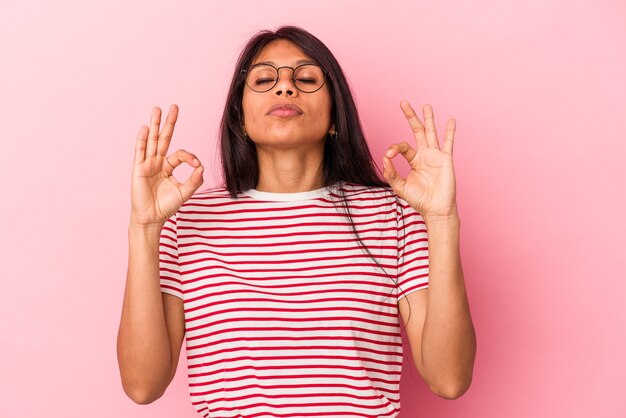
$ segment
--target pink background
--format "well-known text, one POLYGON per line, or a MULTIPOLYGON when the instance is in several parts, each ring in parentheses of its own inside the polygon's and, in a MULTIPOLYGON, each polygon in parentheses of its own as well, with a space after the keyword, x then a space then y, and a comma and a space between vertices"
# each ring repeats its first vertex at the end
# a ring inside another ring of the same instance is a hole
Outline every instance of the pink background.
MULTIPOLYGON (((624 417, 625 347, 625 205, 626 5, 622 0, 551 0, 459 2, 455 0, 370 3, 360 1, 264 2, 137 1, 3 1, 0 10, 0 107, 3 175, 0 220, 3 301, 0 305, 0 417, 196 417, 188 396, 185 357, 181 358, 177 376, 162 398, 150 405, 135 405, 122 391, 116 357, 116 341, 127 268, 127 232, 130 210, 130 178, 134 146, 140 126, 149 123, 151 107, 178 104, 181 110, 171 150, 182 148, 195 152, 205 165, 205 187, 214 185, 218 175, 216 147, 217 128, 236 57, 246 40, 259 29, 297 23, 331 47, 350 79, 377 164, 388 144, 412 139, 398 102, 406 97, 416 109, 432 103, 440 136, 449 117, 458 120, 454 155, 461 222, 461 252, 478 345, 473 384, 459 400, 445 401, 430 392, 409 361, 406 345, 401 417, 624 417)), ((175 177, 185 179, 190 171, 184 166, 175 177)))

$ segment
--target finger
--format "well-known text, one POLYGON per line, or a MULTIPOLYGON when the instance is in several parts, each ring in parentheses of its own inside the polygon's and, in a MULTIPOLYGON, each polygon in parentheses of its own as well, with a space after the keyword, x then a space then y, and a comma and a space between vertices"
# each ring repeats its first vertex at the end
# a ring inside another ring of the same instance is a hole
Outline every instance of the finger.
POLYGON ((389 147, 385 155, 390 158, 393 158, 395 155, 400 154, 411 164, 411 162, 417 154, 417 150, 413 148, 406 142, 401 142, 403 143, 394 144, 389 147))
POLYGON ((183 201, 187 201, 193 194, 203 183, 203 176, 204 167, 201 165, 194 169, 188 180, 180 186, 180 190, 183 201))
POLYGON ((426 138, 425 128, 420 121, 415 112, 411 106, 408 101, 404 100, 401 103, 401 107, 410 125, 415 137, 418 151, 420 149, 427 148, 429 145, 426 138))
POLYGON ((423 108, 426 139, 429 147, 431 147, 439 149, 439 145, 437 136, 436 131, 434 119, 434 112, 432 107, 430 104, 426 104, 423 108))
POLYGON ((383 175, 389 184, 394 190, 398 195, 398 192, 403 190, 406 182, 397 172, 390 158, 385 155, 383 158, 383 175))
POLYGON ((148 131, 147 127, 144 124, 140 129, 137 138, 135 149, 134 161, 134 165, 141 164, 145 159, 145 154, 148 131))
POLYGON ((456 128, 456 120, 452 118, 448 120, 445 137, 444 139, 443 150, 446 154, 452 155, 453 149, 454 140, 454 136, 456 128))
POLYGON ((161 133, 159 136, 157 150, 156 154, 165 157, 170 144, 178 114, 178 109, 177 105, 173 104, 170 108, 165 124, 161 133))
POLYGON ((156 155, 157 144, 159 135, 159 128, 161 116, 161 110, 158 106, 152 109, 151 123, 147 143, 146 154, 145 158, 149 158, 156 155))
POLYGON ((162 167, 162 171, 168 176, 172 174, 175 168, 185 162, 195 168, 196 168, 202 165, 195 155, 184 150, 178 150, 173 154, 164 159, 162 167))

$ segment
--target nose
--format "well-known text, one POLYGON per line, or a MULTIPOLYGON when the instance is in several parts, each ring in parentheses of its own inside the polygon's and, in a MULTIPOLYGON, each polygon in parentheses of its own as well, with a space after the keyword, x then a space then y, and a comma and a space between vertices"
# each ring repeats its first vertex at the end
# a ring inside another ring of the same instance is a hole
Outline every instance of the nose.
POLYGON ((282 67, 278 69, 278 80, 274 88, 276 95, 280 95, 284 92, 288 95, 292 96, 297 95, 298 89, 295 87, 293 79, 293 70, 289 67, 282 67), (286 71, 281 71, 282 70, 288 70, 286 71))

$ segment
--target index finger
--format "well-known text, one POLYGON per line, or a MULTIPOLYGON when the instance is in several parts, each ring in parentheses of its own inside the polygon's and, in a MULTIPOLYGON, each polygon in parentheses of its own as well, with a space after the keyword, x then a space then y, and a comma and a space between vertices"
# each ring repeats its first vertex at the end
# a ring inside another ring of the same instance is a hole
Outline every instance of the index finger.
POLYGON ((420 121, 415 112, 407 100, 403 100, 400 105, 410 125, 415 137, 418 150, 424 148, 428 148, 428 144, 427 139, 425 133, 425 129, 423 125, 420 121))
POLYGON ((176 104, 172 104, 165 123, 158 140, 157 155, 165 157, 170 144, 178 114, 178 108, 176 104))

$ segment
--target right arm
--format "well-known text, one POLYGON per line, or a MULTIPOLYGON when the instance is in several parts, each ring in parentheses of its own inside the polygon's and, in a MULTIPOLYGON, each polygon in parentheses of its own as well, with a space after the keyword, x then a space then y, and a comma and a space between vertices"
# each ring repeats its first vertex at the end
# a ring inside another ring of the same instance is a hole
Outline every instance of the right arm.
POLYGON ((137 403, 142 404, 150 403, 161 397, 171 382, 176 372, 178 361, 185 332, 183 304, 180 298, 161 292, 159 276, 159 240, 160 228, 143 228, 132 224, 129 228, 129 254, 127 275, 122 314, 118 336, 118 359, 123 387, 126 394, 137 403))
POLYGON ((154 108, 149 132, 142 126, 137 141, 131 191, 131 222, 128 230, 129 254, 125 292, 117 341, 117 355, 123 389, 128 396, 137 403, 146 404, 160 398, 174 377, 185 332, 183 302, 180 298, 160 291, 159 244, 161 230, 166 222, 202 183, 202 166, 193 154, 180 150, 169 157, 165 156, 177 117, 178 108, 173 105, 163 130, 159 136, 160 108, 154 108), (190 164, 194 169, 188 181, 182 185, 172 176, 173 169, 184 162, 190 164))

